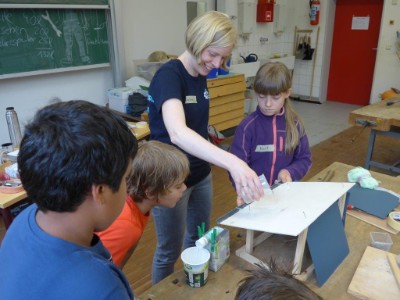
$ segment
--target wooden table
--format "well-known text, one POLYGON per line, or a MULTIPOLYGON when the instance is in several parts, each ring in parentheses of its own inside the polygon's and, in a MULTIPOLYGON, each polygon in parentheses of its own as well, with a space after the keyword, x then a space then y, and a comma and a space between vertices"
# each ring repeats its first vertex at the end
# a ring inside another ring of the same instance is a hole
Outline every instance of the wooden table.
POLYGON ((148 138, 150 134, 150 130, 148 124, 147 125, 147 126, 141 128, 137 127, 136 126, 137 122, 127 122, 129 126, 130 124, 131 130, 134 134, 137 140, 140 141, 148 138))
MULTIPOLYGON (((209 279, 206 285, 201 288, 191 288, 185 282, 185 275, 182 269, 176 271, 172 274, 140 295, 139 300, 160 299, 233 299, 235 294, 238 281, 243 278, 246 274, 245 270, 252 267, 249 263, 237 257, 233 254, 235 249, 231 243, 231 256, 226 264, 217 272, 209 272, 209 279)), ((350 249, 350 253, 323 286, 319 287, 316 282, 315 275, 312 275, 305 283, 325 299, 358 299, 346 292, 366 248, 370 243, 370 232, 375 231, 382 231, 370 224, 352 216, 348 213, 346 220, 345 227, 346 234, 350 249)), ((269 239, 264 243, 260 244, 256 254, 263 258, 268 259, 267 253, 272 253, 273 257, 284 256, 281 260, 291 259, 297 242, 289 240, 284 236, 278 236, 275 238, 269 239)), ((310 179, 310 181, 323 181, 324 178, 329 178, 329 181, 338 182, 347 181, 347 173, 354 167, 336 162, 331 165, 310 179)), ((372 176, 381 182, 381 186, 400 193, 400 177, 394 177, 374 172, 371 172, 372 176)), ((391 234, 393 245, 391 249, 391 253, 400 253, 400 236, 391 234)), ((241 245, 234 245, 237 247, 241 245)))
POLYGON ((395 96, 397 97, 389 98, 377 103, 362 107, 351 112, 349 116, 349 123, 353 125, 364 127, 370 127, 371 130, 366 160, 365 164, 365 168, 368 169, 373 166, 394 172, 400 173, 399 161, 392 165, 388 165, 378 162, 372 160, 372 158, 376 135, 381 135, 390 136, 396 138, 400 138, 400 96, 395 96))
MULTIPOLYGON (((21 204, 25 207, 30 203, 27 199, 27 194, 24 189, 23 191, 13 194, 7 194, 0 192, 0 213, 3 218, 6 230, 9 227, 13 219, 18 212, 18 208, 21 204)), ((12 163, 6 163, 1 165, 0 166, 0 172, 3 172, 6 166, 10 165, 12 163)))
POLYGON ((145 128, 139 128, 133 126, 137 123, 144 121, 148 123, 148 117, 147 112, 143 113, 141 117, 135 117, 125 113, 116 110, 110 109, 111 110, 115 113, 120 116, 127 122, 138 141, 140 141, 148 138, 150 134, 150 131, 149 126, 143 127, 145 128))

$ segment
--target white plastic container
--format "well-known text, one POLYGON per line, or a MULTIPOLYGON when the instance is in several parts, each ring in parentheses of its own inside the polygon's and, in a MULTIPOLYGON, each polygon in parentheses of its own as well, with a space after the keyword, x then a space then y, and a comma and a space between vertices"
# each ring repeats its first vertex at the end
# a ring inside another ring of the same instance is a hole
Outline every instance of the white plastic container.
POLYGON ((228 230, 217 226, 215 226, 205 233, 205 235, 196 241, 195 245, 199 248, 203 248, 209 251, 211 255, 209 265, 209 269, 214 272, 218 271, 230 256, 230 251, 229 232, 228 230), (211 240, 211 236, 214 229, 216 234, 215 238, 214 245, 212 245, 211 240))
POLYGON ((145 79, 151 81, 153 77, 157 71, 166 61, 162 61, 164 62, 145 62, 138 64, 137 65, 137 69, 138 75, 139 75, 145 79))
POLYGON ((109 101, 109 108, 115 110, 125 113, 129 113, 130 112, 129 105, 129 96, 133 94, 134 90, 128 87, 123 87, 125 88, 108 89, 107 93, 109 101))
POLYGON ((371 246, 385 251, 389 251, 393 243, 392 238, 391 240, 390 234, 383 232, 372 232, 370 233, 371 239, 371 246))
POLYGON ((125 81, 126 88, 127 87, 128 87, 134 90, 138 90, 141 89, 141 86, 146 87, 148 88, 150 85, 150 81, 144 78, 138 76, 134 76, 129 79, 125 81))

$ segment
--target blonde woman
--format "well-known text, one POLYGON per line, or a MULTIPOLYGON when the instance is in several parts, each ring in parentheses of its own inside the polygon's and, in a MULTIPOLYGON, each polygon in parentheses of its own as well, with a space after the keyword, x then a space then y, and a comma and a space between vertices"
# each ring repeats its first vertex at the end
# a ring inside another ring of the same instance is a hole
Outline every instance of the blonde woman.
POLYGON ((174 265, 182 250, 182 243, 184 248, 193 246, 198 238, 197 231, 197 226, 204 222, 207 230, 210 223, 212 196, 212 183, 210 163, 222 167, 229 171, 236 184, 236 189, 239 194, 243 193, 251 199, 259 199, 263 194, 261 184, 255 172, 234 155, 219 148, 208 141, 209 93, 207 87, 206 75, 213 69, 223 66, 230 57, 236 42, 237 34, 234 26, 227 15, 215 11, 211 11, 194 19, 188 27, 185 34, 186 44, 186 50, 176 59, 171 60, 163 65, 154 76, 149 89, 149 119, 151 134, 150 139, 157 140, 177 146, 187 154, 190 164, 190 174, 186 181, 187 189, 184 193, 181 201, 172 209, 157 207, 152 210, 157 232, 157 247, 153 261, 152 281, 155 284, 173 272, 174 265))

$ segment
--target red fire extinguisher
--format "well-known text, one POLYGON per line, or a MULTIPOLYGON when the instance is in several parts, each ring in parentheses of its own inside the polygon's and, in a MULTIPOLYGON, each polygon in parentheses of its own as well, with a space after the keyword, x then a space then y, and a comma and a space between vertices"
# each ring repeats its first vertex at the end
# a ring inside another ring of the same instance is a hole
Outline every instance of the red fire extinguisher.
POLYGON ((313 25, 318 25, 319 23, 320 5, 320 1, 318 0, 310 0, 310 24, 313 25))

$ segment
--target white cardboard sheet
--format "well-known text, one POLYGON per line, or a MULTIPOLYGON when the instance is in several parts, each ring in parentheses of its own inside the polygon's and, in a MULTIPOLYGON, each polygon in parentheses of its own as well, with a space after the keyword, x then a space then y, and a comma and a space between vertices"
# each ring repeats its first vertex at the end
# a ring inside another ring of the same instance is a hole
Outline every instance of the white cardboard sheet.
POLYGON ((352 187, 355 183, 311 182, 291 182, 280 185, 269 194, 265 195, 263 199, 252 203, 235 214, 220 223, 224 225, 265 232, 276 234, 281 234, 293 236, 298 236, 303 230, 307 228, 326 210, 352 187))

